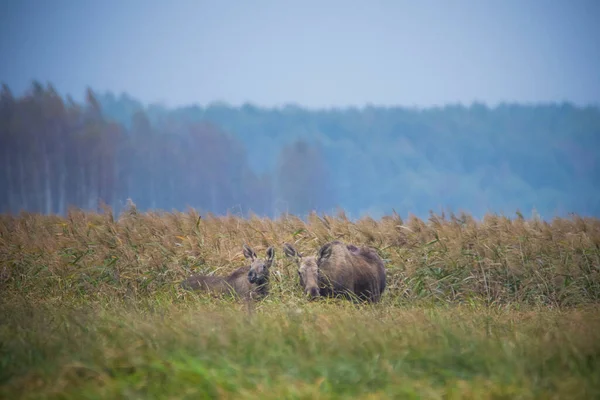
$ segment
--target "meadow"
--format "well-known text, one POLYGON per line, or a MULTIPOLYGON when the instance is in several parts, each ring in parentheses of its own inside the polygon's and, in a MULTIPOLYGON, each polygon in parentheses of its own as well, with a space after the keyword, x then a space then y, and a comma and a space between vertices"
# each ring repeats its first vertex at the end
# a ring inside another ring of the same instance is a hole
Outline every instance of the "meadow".
POLYGON ((546 221, 517 214, 513 217, 488 214, 480 222, 467 215, 432 215, 426 220, 389 215, 377 220, 365 217, 353 222, 341 211, 335 216, 309 215, 305 221, 290 215, 275 219, 253 217, 198 215, 197 211, 142 213, 132 204, 116 219, 108 208, 96 214, 71 208, 66 217, 26 213, 0 216, 0 397, 9 399, 186 398, 334 399, 343 398, 497 399, 583 399, 600 398, 600 219, 574 216, 546 221), (281 246, 287 241, 306 254, 314 254, 321 245, 334 239, 375 248, 386 262, 387 287, 380 304, 358 304, 336 299, 307 300, 299 286, 295 264, 284 256, 281 246), (241 251, 246 242, 261 256, 270 244, 276 247, 275 261, 271 271, 270 294, 262 301, 250 302, 185 291, 177 284, 192 273, 224 275, 247 262, 241 251))

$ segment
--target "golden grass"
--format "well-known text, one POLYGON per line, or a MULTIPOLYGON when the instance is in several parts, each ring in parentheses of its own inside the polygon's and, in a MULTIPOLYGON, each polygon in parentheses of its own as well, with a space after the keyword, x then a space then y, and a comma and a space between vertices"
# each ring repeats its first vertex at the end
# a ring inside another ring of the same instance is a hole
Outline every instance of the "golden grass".
POLYGON ((191 273, 229 273, 246 262, 242 254, 242 244, 246 243, 261 253, 271 244, 276 247, 276 257, 272 272, 272 299, 300 296, 293 264, 283 256, 283 242, 291 242, 302 252, 313 255, 321 245, 333 239, 374 247, 386 261, 388 284, 382 303, 397 304, 416 301, 461 302, 476 300, 491 304, 540 304, 552 306, 568 306, 597 302, 600 298, 600 219, 575 217, 568 219, 556 219, 551 222, 487 215, 479 222, 467 215, 454 216, 432 215, 427 222, 411 216, 405 223, 398 215, 386 216, 378 221, 366 217, 352 223, 341 211, 336 217, 311 214, 306 222, 291 215, 278 219, 200 216, 193 209, 186 213, 139 213, 133 204, 117 221, 108 209, 103 214, 70 210, 66 218, 28 214, 0 217, 0 283, 5 296, 26 293, 28 298, 44 301, 104 298, 133 299, 168 292, 179 297, 187 295, 175 285, 191 273))

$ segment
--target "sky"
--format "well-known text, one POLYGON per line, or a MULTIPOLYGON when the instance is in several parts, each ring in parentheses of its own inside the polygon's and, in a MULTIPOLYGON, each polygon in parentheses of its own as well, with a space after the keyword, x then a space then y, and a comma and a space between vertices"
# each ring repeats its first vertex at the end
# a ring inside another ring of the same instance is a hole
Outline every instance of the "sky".
POLYGON ((578 105, 600 105, 600 0, 563 0, 388 0, 325 0, 252 0, 205 1, 201 0, 4 0, 0 1, 0 79, 17 95, 29 88, 33 80, 53 84, 59 92, 82 100, 87 86, 98 92, 127 93, 146 103, 160 103, 171 107, 220 101, 236 105, 248 102, 269 107, 292 103, 311 108, 375 105, 426 107, 460 103, 468 105, 476 101, 492 106, 502 102, 536 103, 568 101, 578 105))

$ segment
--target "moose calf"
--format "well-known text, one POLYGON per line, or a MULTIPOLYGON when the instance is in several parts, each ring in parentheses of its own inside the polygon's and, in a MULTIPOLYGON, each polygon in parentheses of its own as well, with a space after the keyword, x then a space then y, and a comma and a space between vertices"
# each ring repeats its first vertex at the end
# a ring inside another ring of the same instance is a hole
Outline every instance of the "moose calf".
POLYGON ((257 257, 256 253, 248 246, 244 244, 243 249, 244 256, 251 261, 251 264, 239 268, 227 277, 217 276, 194 275, 189 277, 181 283, 181 287, 187 290, 191 290, 208 291, 217 294, 229 294, 238 296, 245 299, 265 297, 269 291, 269 272, 275 256, 275 251, 272 246, 267 249, 266 253, 267 259, 257 257))

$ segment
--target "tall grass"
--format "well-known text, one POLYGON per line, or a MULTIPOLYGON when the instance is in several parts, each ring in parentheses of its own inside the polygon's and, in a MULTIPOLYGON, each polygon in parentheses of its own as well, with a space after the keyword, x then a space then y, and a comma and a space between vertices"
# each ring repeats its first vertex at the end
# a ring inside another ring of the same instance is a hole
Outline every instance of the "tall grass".
POLYGON ((276 220, 253 218, 199 216, 194 210, 187 213, 138 213, 133 204, 119 220, 114 219, 109 209, 100 214, 71 210, 66 218, 33 214, 0 217, 0 250, 2 265, 0 275, 3 291, 13 294, 26 293, 28 297, 48 301, 59 298, 61 302, 91 300, 101 297, 136 299, 163 293, 184 297, 184 292, 174 293, 174 283, 195 272, 225 274, 246 263, 241 246, 246 242, 260 252, 270 245, 276 246, 276 260, 273 269, 273 298, 298 295, 295 266, 282 255, 283 242, 291 242, 302 252, 313 255, 324 242, 335 239, 375 247, 386 261, 388 287, 384 302, 388 304, 400 304, 417 300, 444 302, 463 302, 475 299, 491 304, 511 303, 565 306, 598 302, 600 295, 600 220, 592 218, 555 219, 551 222, 487 215, 480 223, 465 214, 448 218, 432 214, 428 222, 412 217, 405 222, 397 215, 387 216, 378 221, 366 217, 352 223, 341 213, 335 217, 310 215, 307 222, 292 216, 276 220))
POLYGON ((66 218, 28 214, 0 216, 0 396, 7 398, 451 398, 587 398, 600 397, 600 220, 575 216, 548 222, 488 215, 480 222, 465 214, 457 216, 432 215, 427 222, 411 216, 406 222, 396 215, 352 222, 341 212, 335 216, 310 215, 306 222, 292 216, 276 219, 200 216, 192 210, 186 213, 139 213, 133 204, 117 221, 108 209, 101 214, 70 210, 66 218), (288 241, 304 253, 312 253, 331 239, 372 246, 385 258, 389 284, 380 304, 369 305, 337 300, 307 301, 298 285, 294 264, 285 258, 280 246, 288 241), (277 251, 271 279, 271 293, 264 301, 248 303, 180 290, 177 283, 192 273, 225 274, 244 264, 243 242, 260 251, 273 244, 277 251))

